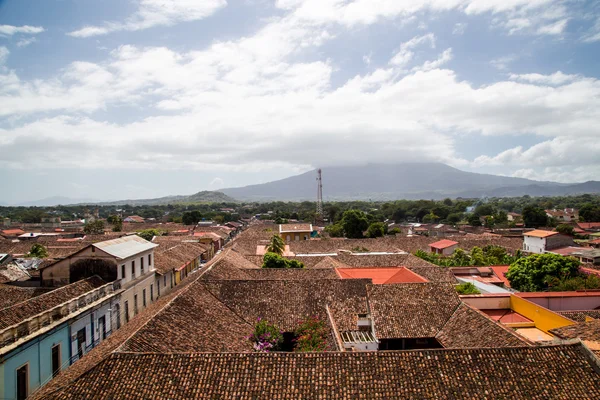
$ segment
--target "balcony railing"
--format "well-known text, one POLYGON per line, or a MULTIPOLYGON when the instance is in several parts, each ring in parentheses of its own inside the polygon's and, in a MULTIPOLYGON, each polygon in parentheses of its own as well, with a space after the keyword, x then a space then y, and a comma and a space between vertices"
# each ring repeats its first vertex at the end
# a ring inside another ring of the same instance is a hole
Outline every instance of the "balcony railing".
POLYGON ((11 344, 23 338, 33 334, 37 331, 58 321, 64 319, 71 314, 75 314, 80 310, 100 300, 113 294, 120 289, 120 280, 101 286, 82 295, 71 299, 61 304, 42 312, 19 323, 8 327, 0 331, 0 348, 11 344))

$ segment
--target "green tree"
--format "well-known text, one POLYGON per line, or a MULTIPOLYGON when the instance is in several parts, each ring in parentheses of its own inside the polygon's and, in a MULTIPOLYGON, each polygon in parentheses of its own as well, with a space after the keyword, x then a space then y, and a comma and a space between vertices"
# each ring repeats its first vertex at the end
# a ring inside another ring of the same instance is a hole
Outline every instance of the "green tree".
POLYGON ((479 294, 481 293, 473 283, 468 282, 464 282, 456 286, 455 287, 456 292, 461 295, 479 294))
POLYGON ((375 222, 371 224, 370 224, 367 230, 367 235, 370 239, 371 238, 383 237, 385 233, 385 224, 382 222, 375 222))
POLYGON ((326 232, 332 237, 343 237, 344 235, 344 231, 342 225, 339 223, 335 224, 329 225, 325 227, 325 232, 326 232))
POLYGON ((273 235, 269 244, 266 248, 267 252, 274 253, 279 255, 283 255, 285 248, 285 243, 282 238, 278 235, 273 235))
POLYGON ((463 249, 457 248, 454 252, 451 257, 452 261, 452 266, 467 266, 471 265, 471 260, 469 256, 463 249))
POLYGON ((548 218, 546 214, 545 210, 540 207, 536 206, 529 205, 524 208, 522 215, 525 226, 529 228, 536 228, 548 225, 548 218))
POLYGON ((150 228, 152 229, 148 229, 137 231, 136 234, 137 235, 144 239, 148 241, 152 241, 152 239, 156 236, 162 236, 163 232, 157 229, 154 229, 150 228))
POLYGON ((579 220, 586 222, 600 222, 600 205, 595 204, 591 203, 586 203, 579 209, 579 220))
POLYGON ((481 226, 481 222, 479 216, 473 214, 468 217, 468 221, 469 225, 476 227, 477 226, 481 226))
POLYGON ((519 259, 510 265, 509 269, 506 275, 511 284, 511 287, 517 290, 530 292, 545 290, 554 279, 563 280, 577 276, 580 264, 578 260, 572 257, 565 257, 560 255, 549 253, 543 254, 535 254, 519 259))
POLYGON ((363 238, 363 232, 369 227, 368 220, 365 213, 359 210, 349 210, 344 212, 341 223, 344 233, 347 238, 363 238))
POLYGON ((112 227, 112 231, 115 232, 121 232, 123 227, 123 221, 121 217, 117 215, 113 215, 109 217, 108 216, 107 222, 111 223, 113 225, 112 227))
POLYGON ((263 261, 262 268, 277 268, 281 269, 288 268, 304 268, 304 264, 296 260, 289 260, 276 253, 267 252, 263 257, 263 261))
POLYGON ((486 262, 485 255, 482 249, 476 246, 471 249, 470 255, 471 261, 471 265, 478 266, 482 266, 486 265, 486 262))
POLYGON ((95 221, 88 222, 84 227, 84 233, 89 234, 104 234, 105 225, 104 221, 100 220, 93 220, 95 221))
POLYGON ((389 230, 388 234, 390 235, 394 235, 401 234, 401 230, 398 228, 396 227, 389 230))
POLYGON ((41 244, 37 243, 33 244, 28 254, 27 255, 28 257, 37 258, 47 258, 49 254, 46 248, 46 247, 41 244))
POLYGON ((574 227, 568 224, 561 224, 556 227, 556 231, 562 234, 572 236, 574 235, 574 227))

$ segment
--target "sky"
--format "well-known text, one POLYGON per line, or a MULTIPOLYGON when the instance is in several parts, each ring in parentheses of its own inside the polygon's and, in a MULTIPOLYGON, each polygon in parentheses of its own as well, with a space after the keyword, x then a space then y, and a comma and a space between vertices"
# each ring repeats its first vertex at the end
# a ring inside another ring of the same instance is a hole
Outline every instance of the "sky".
POLYGON ((75 0, 0 0, 0 203, 11 204, 54 196, 100 200, 156 197, 267 182, 326 166, 423 161, 442 162, 463 170, 559 182, 600 181, 600 3, 596 0, 75 0))

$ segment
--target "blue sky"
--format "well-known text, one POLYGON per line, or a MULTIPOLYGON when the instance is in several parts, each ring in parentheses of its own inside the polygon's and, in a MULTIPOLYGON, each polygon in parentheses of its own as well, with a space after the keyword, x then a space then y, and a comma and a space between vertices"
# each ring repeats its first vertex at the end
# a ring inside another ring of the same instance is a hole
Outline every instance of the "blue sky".
POLYGON ((0 202, 13 203, 53 196, 101 199, 138 198, 178 194, 271 181, 318 167, 376 162, 440 161, 465 170, 564 182, 600 180, 600 2, 579 0, 122 0, 0 0, 0 171, 0 202))

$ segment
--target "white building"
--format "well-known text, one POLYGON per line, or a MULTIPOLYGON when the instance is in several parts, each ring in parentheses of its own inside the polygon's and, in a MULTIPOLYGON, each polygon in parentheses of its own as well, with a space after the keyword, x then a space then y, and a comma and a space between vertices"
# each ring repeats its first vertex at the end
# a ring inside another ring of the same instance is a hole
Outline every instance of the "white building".
POLYGON ((542 254, 551 250, 572 245, 574 242, 569 236, 563 235, 557 232, 540 230, 535 230, 524 233, 523 252, 542 254))

